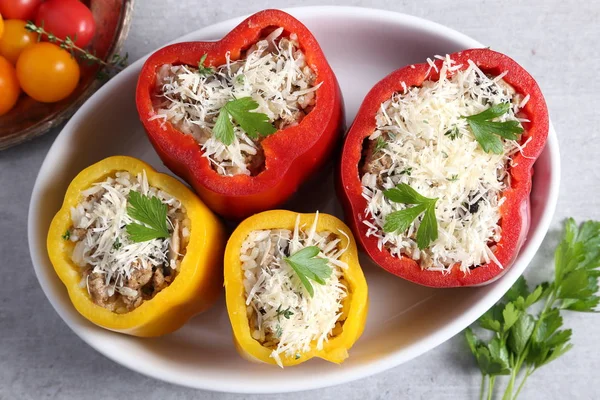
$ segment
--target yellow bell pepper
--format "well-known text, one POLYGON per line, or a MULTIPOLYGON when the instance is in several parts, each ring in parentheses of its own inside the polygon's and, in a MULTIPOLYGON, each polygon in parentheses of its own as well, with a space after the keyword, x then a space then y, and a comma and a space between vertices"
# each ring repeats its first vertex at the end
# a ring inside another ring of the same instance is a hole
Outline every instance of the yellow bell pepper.
POLYGON ((149 165, 132 157, 114 156, 105 159, 85 169, 77 175, 68 187, 62 207, 57 213, 51 223, 47 239, 48 254, 56 272, 68 291, 71 301, 79 313, 94 324, 118 332, 143 337, 159 336, 177 330, 192 316, 209 308, 219 295, 222 284, 222 257, 225 243, 224 230, 221 223, 193 192, 173 177, 157 172, 149 165), (81 192, 92 185, 119 171, 127 171, 135 175, 145 170, 149 185, 161 189, 178 199, 183 205, 191 222, 190 237, 185 255, 181 262, 179 273, 171 284, 130 312, 119 314, 95 304, 91 299, 86 288, 80 286, 81 270, 71 259, 74 243, 61 237, 72 225, 70 210, 80 202, 81 192))
MULTIPOLYGON (((273 210, 260 213, 246 219, 239 225, 229 238, 225 252, 224 271, 227 309, 232 327, 235 345, 239 353, 245 358, 251 361, 267 363, 277 365, 276 361, 270 356, 273 349, 264 346, 252 337, 247 314, 246 297, 240 251, 242 244, 251 231, 271 229, 294 229, 298 213, 281 210, 273 210)), ((356 245, 350 229, 338 218, 325 214, 319 214, 316 232, 329 231, 334 233, 343 232, 348 236, 338 235, 341 240, 341 246, 348 248, 339 258, 349 266, 344 271, 344 279, 347 283, 348 295, 343 301, 343 312, 348 314, 342 328, 342 332, 331 338, 318 350, 314 341, 310 351, 301 354, 300 358, 290 357, 281 352, 280 356, 283 366, 294 366, 315 357, 339 364, 348 357, 348 351, 363 333, 368 309, 368 293, 367 284, 359 263, 356 245)), ((300 225, 310 226, 315 218, 315 214, 300 214, 300 225)))

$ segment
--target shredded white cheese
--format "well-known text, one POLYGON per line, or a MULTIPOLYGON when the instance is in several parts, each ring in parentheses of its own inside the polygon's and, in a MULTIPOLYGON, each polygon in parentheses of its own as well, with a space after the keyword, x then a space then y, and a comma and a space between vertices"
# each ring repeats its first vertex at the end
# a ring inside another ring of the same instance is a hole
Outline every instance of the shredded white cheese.
MULTIPOLYGON (((174 270, 177 266, 175 262, 176 257, 169 257, 171 238, 157 239, 136 243, 130 240, 126 231, 126 225, 135 221, 127 214, 128 193, 133 190, 150 197, 155 196, 168 206, 168 218, 171 231, 173 228, 172 221, 177 213, 186 212, 178 199, 167 193, 149 185, 145 172, 133 177, 129 172, 116 172, 114 177, 107 177, 104 181, 96 183, 81 193, 81 202, 71 209, 72 226, 69 239, 76 243, 71 256, 73 261, 82 268, 92 268, 91 272, 104 275, 109 297, 113 295, 115 291, 125 296, 137 296, 136 291, 124 286, 126 281, 136 269, 149 269, 167 264, 174 270)), ((183 231, 183 235, 189 235, 189 229, 183 231)))
POLYGON ((270 356, 282 367, 280 354, 284 353, 288 356, 299 358, 313 346, 321 350, 324 344, 337 329, 341 331, 343 300, 348 294, 343 278, 343 272, 348 266, 338 258, 347 250, 340 247, 340 239, 337 232, 316 232, 318 214, 309 230, 299 224, 299 215, 293 232, 285 229, 252 231, 242 245, 240 255, 244 272, 244 285, 247 298, 246 304, 253 337, 267 347, 274 348, 270 356), (319 256, 327 259, 332 273, 323 286, 312 281, 315 296, 311 297, 305 292, 296 273, 283 259, 308 246, 317 246, 320 250, 319 256), (283 311, 290 311, 285 317, 283 311))
MULTIPOLYGON (((466 274, 470 267, 494 261, 499 264, 490 247, 501 238, 499 207, 503 201, 502 193, 510 184, 511 157, 525 146, 516 141, 503 139, 504 154, 484 153, 463 117, 477 114, 499 103, 510 103, 511 109, 499 121, 515 120, 523 122, 517 115, 521 107, 527 102, 528 96, 523 99, 512 87, 502 80, 504 73, 495 77, 487 77, 471 60, 465 70, 459 71, 460 66, 446 55, 437 81, 425 81, 421 87, 406 88, 382 104, 376 118, 377 128, 369 138, 374 141, 381 137, 388 143, 384 148, 367 156, 362 179, 363 196, 367 201, 365 224, 369 227, 367 236, 377 236, 380 249, 386 248, 394 256, 404 255, 419 261, 422 268, 447 272, 456 264, 466 274), (406 232, 384 233, 383 228, 386 216, 391 213, 411 206, 392 202, 384 197, 383 191, 394 187, 400 183, 408 184, 424 197, 439 198, 435 209, 439 236, 424 252, 418 249, 415 237, 421 218, 416 219, 406 232)), ((428 60, 431 69, 437 69, 433 61, 428 60)))
POLYGON ((296 35, 292 33, 289 38, 280 38, 284 28, 278 28, 246 51, 244 59, 233 61, 226 55, 227 63, 214 69, 214 74, 201 75, 196 68, 185 65, 164 65, 158 69, 157 86, 158 95, 154 106, 156 114, 150 119, 162 119, 171 123, 181 132, 191 135, 202 146, 203 156, 209 159, 218 173, 223 175, 252 174, 262 165, 260 142, 248 137, 238 125, 234 126, 235 139, 231 145, 224 145, 211 134, 220 110, 227 102, 236 98, 252 97, 260 106, 252 112, 265 113, 278 130, 297 124, 310 110, 315 103, 315 92, 320 85, 314 86, 315 74, 306 63, 304 54, 299 48, 296 35))

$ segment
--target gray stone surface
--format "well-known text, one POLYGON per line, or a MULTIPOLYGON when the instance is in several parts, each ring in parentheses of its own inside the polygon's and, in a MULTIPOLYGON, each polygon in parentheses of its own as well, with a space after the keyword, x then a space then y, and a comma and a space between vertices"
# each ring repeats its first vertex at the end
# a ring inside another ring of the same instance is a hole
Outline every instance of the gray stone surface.
MULTIPOLYGON (((598 39, 600 35, 600 3, 594 1, 534 0, 520 1, 464 0, 459 3, 446 0, 374 0, 333 1, 328 3, 375 7, 417 15, 452 27, 512 56, 534 75, 545 93, 552 119, 559 135, 563 165, 560 199, 551 230, 526 275, 533 280, 542 279, 548 271, 563 219, 571 215, 579 220, 594 218, 600 220, 600 162, 597 155, 600 150, 600 115, 598 108, 600 85, 597 74, 598 39)), ((172 398, 239 399, 276 399, 284 396, 247 396, 212 393, 186 389, 150 379, 119 366, 94 351, 71 332, 54 311, 42 293, 34 275, 28 253, 26 233, 27 207, 36 174, 47 151, 57 134, 57 130, 46 136, 0 154, 0 256, 4 277, 0 281, 0 399, 76 399, 91 398, 168 399, 172 398)), ((285 396, 292 399, 400 399, 458 399, 477 398, 480 378, 461 336, 458 336, 417 359, 375 376, 337 387, 285 396)), ((281 7, 322 4, 317 0, 295 1, 290 2, 225 0, 217 2, 137 0, 132 28, 125 48, 134 60, 172 39, 215 22, 268 7, 281 7)), ((598 316, 567 314, 565 323, 574 329, 574 349, 562 358, 532 376, 522 395, 522 399, 600 399, 600 384, 597 378, 600 370, 600 323, 598 316)))

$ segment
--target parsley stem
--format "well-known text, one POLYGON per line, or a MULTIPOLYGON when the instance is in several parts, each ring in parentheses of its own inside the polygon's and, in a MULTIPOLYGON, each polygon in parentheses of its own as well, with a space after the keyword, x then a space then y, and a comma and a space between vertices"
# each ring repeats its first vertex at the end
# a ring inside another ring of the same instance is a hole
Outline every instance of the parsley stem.
POLYGON ((534 369, 530 365, 527 369, 526 373, 521 382, 512 400, 516 400, 522 389, 528 377, 533 373, 534 369))
POLYGON ((496 378, 496 376, 494 375, 492 376, 491 376, 489 380, 488 395, 487 400, 492 400, 493 391, 496 378))
POLYGON ((484 400, 485 388, 486 379, 486 375, 482 373, 482 376, 480 388, 480 394, 479 398, 480 400, 484 400))
POLYGON ((524 351, 522 355, 518 358, 516 363, 512 371, 509 383, 507 387, 504 395, 502 400, 510 400, 513 398, 512 395, 514 388, 515 382, 518 374, 526 358, 528 351, 528 346, 524 351))

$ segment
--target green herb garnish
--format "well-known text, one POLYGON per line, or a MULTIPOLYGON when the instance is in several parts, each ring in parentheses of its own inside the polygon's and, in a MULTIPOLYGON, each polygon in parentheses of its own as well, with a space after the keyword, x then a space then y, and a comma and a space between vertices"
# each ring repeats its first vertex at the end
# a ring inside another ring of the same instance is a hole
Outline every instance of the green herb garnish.
POLYGON ((413 168, 411 167, 409 167, 399 172, 399 175, 403 175, 406 174, 407 176, 411 176, 413 168))
POLYGON ((239 84, 244 84, 245 80, 245 75, 241 74, 240 74, 236 76, 236 82, 239 84))
POLYGON ((267 136, 276 132, 277 130, 272 124, 268 122, 269 118, 266 114, 253 112, 250 111, 259 107, 259 104, 250 97, 244 97, 237 99, 231 100, 221 108, 213 130, 215 137, 225 145, 230 145, 233 141, 235 137, 232 119, 245 131, 248 136, 254 139, 258 139, 259 135, 267 136))
POLYGON ((129 192, 129 197, 127 209, 128 215, 140 223, 131 223, 126 226, 127 233, 133 242, 143 242, 154 239, 161 238, 166 238, 170 236, 168 228, 167 215, 168 210, 167 205, 163 203, 155 196, 151 198, 133 190, 129 192))
POLYGON ((283 332, 283 331, 282 327, 278 324, 276 326, 276 330, 275 334, 276 338, 280 338, 282 336, 283 332))
POLYGON ((282 315, 287 319, 291 319, 289 318, 295 313, 289 309, 291 308, 289 306, 286 310, 281 310, 281 306, 280 304, 276 311, 278 320, 279 320, 282 315))
POLYGON ((497 375, 510 375, 510 378, 503 399, 516 399, 528 377, 538 369, 556 359, 572 348, 570 341, 572 330, 563 328, 562 311, 567 310, 585 312, 594 312, 600 302, 600 298, 597 294, 600 275, 600 222, 588 221, 578 227, 572 218, 566 221, 566 231, 563 239, 555 251, 555 262, 554 281, 538 284, 531 292, 524 278, 520 277, 502 300, 480 317, 477 324, 481 328, 493 332, 493 338, 486 342, 477 337, 469 327, 465 330, 466 339, 482 373, 482 383, 480 399, 484 396, 486 377, 489 382, 487 398, 491 398, 497 375), (542 309, 536 316, 532 313, 531 307, 545 298, 542 309), (518 376, 522 376, 520 384, 516 387, 518 376))
POLYGON ((509 111, 510 107, 509 103, 499 103, 482 112, 471 116, 465 117, 476 139, 486 153, 492 152, 496 154, 502 154, 503 150, 503 146, 502 142, 498 136, 502 137, 509 140, 518 140, 516 134, 520 134, 524 130, 516 120, 501 122, 492 120, 503 115, 509 111))
POLYGON ((69 240, 70 238, 71 233, 70 230, 66 230, 66 232, 60 237, 65 240, 69 240))
POLYGON ((447 130, 444 134, 444 135, 449 137, 452 140, 454 140, 461 136, 460 132, 457 126, 456 125, 451 128, 447 130))
POLYGON ((382 150, 387 146, 387 142, 381 136, 377 138, 376 141, 373 154, 377 153, 382 150))
POLYGON ((198 64, 198 73, 201 75, 210 75, 214 73, 214 69, 212 67, 208 67, 204 65, 207 56, 206 52, 201 58, 198 64))
POLYGON ((114 243, 113 244, 113 249, 118 250, 122 247, 122 243, 120 241, 118 237, 117 237, 114 243))
POLYGON ((454 174, 449 178, 447 178, 447 180, 453 182, 458 180, 458 174, 454 174))
POLYGON ((319 248, 316 246, 308 246, 298 251, 289 257, 284 258, 287 264, 295 271, 303 285, 312 298, 314 295, 314 290, 309 279, 319 284, 324 285, 327 278, 331 275, 332 271, 331 267, 328 266, 328 262, 325 258, 317 257, 319 253, 319 248))
POLYGON ((415 205, 414 207, 408 208, 390 213, 385 219, 383 230, 387 233, 406 231, 417 217, 423 213, 424 214, 418 229, 416 237, 419 249, 425 249, 433 241, 437 239, 438 235, 437 222, 435 214, 435 205, 438 199, 427 198, 421 195, 407 184, 401 183, 394 188, 384 191, 384 196, 391 201, 404 204, 415 205))

